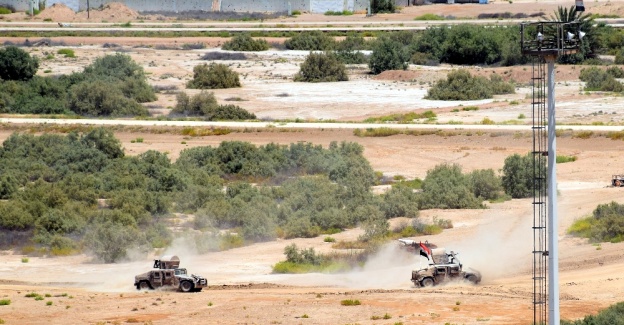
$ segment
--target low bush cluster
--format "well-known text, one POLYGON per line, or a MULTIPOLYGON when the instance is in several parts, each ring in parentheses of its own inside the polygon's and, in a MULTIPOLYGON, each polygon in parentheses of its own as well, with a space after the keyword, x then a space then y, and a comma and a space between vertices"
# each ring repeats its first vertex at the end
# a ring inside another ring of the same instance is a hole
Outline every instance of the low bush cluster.
MULTIPOLYGON (((331 143, 328 149, 306 143, 286 145, 269 144, 259 147, 243 142, 224 142, 216 147, 197 147, 184 150, 174 164, 164 153, 149 151, 135 157, 125 157, 120 144, 109 130, 94 129, 84 134, 34 136, 15 134, 9 137, 0 149, 0 226, 3 230, 3 238, 21 238, 12 234, 28 233, 29 245, 37 245, 49 253, 66 254, 86 249, 105 262, 122 260, 128 248, 133 247, 140 251, 168 245, 172 236, 166 225, 172 211, 196 214, 194 226, 207 234, 193 239, 207 249, 224 249, 248 243, 273 239, 279 235, 285 237, 314 236, 322 232, 332 233, 359 224, 379 204, 370 189, 375 180, 373 170, 362 155, 362 147, 354 143, 331 143), (235 229, 240 237, 213 237, 215 228, 235 229), (260 186, 250 186, 251 180, 260 186)), ((385 223, 384 214, 378 213, 385 223)))
POLYGON ((568 228, 568 233, 582 237, 588 238, 594 242, 609 242, 616 243, 624 241, 624 205, 616 202, 612 202, 608 204, 601 204, 596 207, 591 216, 577 220, 568 228))
POLYGON ((98 58, 81 72, 55 77, 43 77, 35 76, 26 80, 10 80, 0 81, 0 112, 7 113, 34 114, 76 114, 90 116, 124 116, 147 115, 147 111, 140 103, 153 101, 157 98, 153 89, 148 84, 142 67, 135 63, 128 55, 116 54, 98 58))
POLYGON ((173 115, 181 114, 187 116, 203 116, 207 121, 222 120, 241 120, 256 119, 255 115, 235 105, 230 104, 226 105, 219 105, 213 93, 209 93, 205 91, 201 91, 200 93, 190 97, 185 92, 179 92, 176 97, 177 102, 171 113, 173 115))
POLYGON ((267 41, 263 39, 253 39, 250 35, 246 34, 242 34, 233 37, 232 39, 226 42, 222 46, 222 50, 237 51, 265 51, 269 49, 269 45, 267 41))
POLYGON ((336 41, 330 36, 320 31, 304 31, 289 39, 285 41, 284 45, 287 49, 292 50, 320 51, 328 51, 334 49, 336 46, 336 41))
POLYGON ((294 77, 294 81, 311 82, 327 82, 348 81, 348 77, 346 73, 346 66, 338 59, 336 55, 321 53, 310 53, 301 65, 300 70, 294 77))
POLYGON ((483 77, 476 76, 472 76, 468 70, 460 69, 449 73, 446 80, 439 80, 429 90, 426 98, 436 100, 474 100, 492 98, 493 95, 514 93, 515 91, 513 84, 503 81, 501 77, 493 74, 489 80, 483 77))
POLYGON ((603 91, 620 92, 624 91, 624 85, 615 79, 624 76, 624 71, 618 67, 612 67, 606 70, 606 71, 597 67, 591 67, 587 68, 583 68, 580 73, 579 78, 580 80, 585 82, 585 90, 592 91, 603 91))
POLYGON ((224 64, 219 64, 211 63, 210 65, 206 64, 196 65, 193 70, 194 74, 192 79, 187 83, 187 87, 191 89, 213 89, 236 88, 241 86, 238 73, 237 73, 224 64))

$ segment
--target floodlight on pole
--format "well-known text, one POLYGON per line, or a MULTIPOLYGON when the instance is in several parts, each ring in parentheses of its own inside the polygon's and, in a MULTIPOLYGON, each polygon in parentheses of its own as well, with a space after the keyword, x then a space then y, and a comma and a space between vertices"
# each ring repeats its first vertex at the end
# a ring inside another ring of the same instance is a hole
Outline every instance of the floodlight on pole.
POLYGON ((575 35, 573 33, 569 32, 567 32, 566 35, 567 35, 567 39, 568 41, 572 41, 573 40, 575 35))
POLYGON ((579 39, 582 40, 586 34, 585 32, 581 31, 579 31, 579 39))
POLYGON ((543 37, 544 38, 542 33, 540 32, 538 32, 537 37, 537 41, 541 41, 539 42, 543 41, 543 37))

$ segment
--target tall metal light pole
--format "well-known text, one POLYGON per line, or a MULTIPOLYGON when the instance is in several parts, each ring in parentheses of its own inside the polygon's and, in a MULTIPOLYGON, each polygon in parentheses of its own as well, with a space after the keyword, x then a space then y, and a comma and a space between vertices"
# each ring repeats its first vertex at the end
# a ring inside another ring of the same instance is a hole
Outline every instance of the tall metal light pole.
POLYGON ((532 94, 533 122, 533 209, 534 213, 533 232, 534 243, 533 248, 533 286, 534 324, 560 325, 559 305, 558 230, 556 160, 556 125, 555 102, 555 61, 559 55, 578 53, 583 35, 578 21, 570 22, 550 21, 548 22, 526 23, 521 24, 521 45, 522 53, 533 58, 532 94), (544 171, 544 160, 547 156, 547 169, 544 171))

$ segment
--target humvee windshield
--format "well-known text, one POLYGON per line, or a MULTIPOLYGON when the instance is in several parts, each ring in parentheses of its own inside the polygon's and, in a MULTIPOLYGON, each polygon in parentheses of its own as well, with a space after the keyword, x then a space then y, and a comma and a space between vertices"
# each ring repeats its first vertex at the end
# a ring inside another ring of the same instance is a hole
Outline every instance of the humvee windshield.
POLYGON ((186 269, 182 268, 180 269, 175 269, 175 275, 187 275, 187 273, 186 269))

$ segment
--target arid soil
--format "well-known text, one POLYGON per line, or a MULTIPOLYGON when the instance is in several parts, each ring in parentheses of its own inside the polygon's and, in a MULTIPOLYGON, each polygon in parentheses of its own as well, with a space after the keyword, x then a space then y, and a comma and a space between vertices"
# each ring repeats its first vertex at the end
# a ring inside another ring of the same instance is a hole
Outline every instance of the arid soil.
MULTIPOLYGON (((532 324, 533 318, 531 267, 533 207, 530 198, 493 204, 482 210, 421 210, 423 220, 448 219, 455 226, 438 235, 414 238, 459 252, 463 264, 483 272, 483 282, 477 286, 459 282, 432 288, 415 288, 409 280, 411 271, 427 262, 398 249, 397 243, 390 243, 360 269, 343 274, 272 275, 271 266, 284 259, 283 248, 291 243, 325 252, 335 251, 323 238, 279 240, 216 253, 197 254, 192 246, 178 241, 171 248, 116 264, 97 264, 85 255, 64 257, 24 256, 18 251, 0 251, 0 300, 9 299, 12 303, 0 307, 0 318, 7 324, 465 324, 532 324), (178 254, 189 271, 207 277, 210 287, 199 293, 187 294, 164 290, 138 292, 132 287, 133 275, 147 271, 159 254, 178 254), (30 292, 50 295, 42 301, 24 296, 30 292), (359 299, 360 306, 342 306, 342 299, 359 299)), ((293 83, 292 79, 307 52, 270 51, 250 54, 244 61, 223 61, 241 74, 242 88, 214 91, 220 103, 234 103, 267 120, 283 119, 361 121, 368 117, 432 109, 438 114, 437 122, 457 124, 457 128, 434 135, 363 138, 354 136, 352 129, 264 129, 257 132, 235 132, 221 136, 190 137, 126 129, 116 133, 129 156, 152 150, 166 151, 175 160, 183 149, 196 146, 215 145, 228 140, 248 141, 258 145, 274 142, 283 144, 305 141, 326 146, 332 141, 354 141, 363 145, 372 167, 386 175, 424 178, 428 170, 441 163, 459 164, 465 172, 489 167, 499 172, 506 157, 514 153, 525 154, 531 150, 529 82, 532 67, 494 68, 470 68, 472 72, 487 76, 494 72, 519 83, 515 94, 482 101, 460 102, 427 101, 423 98, 431 84, 456 67, 449 66, 431 67, 412 66, 406 71, 391 71, 372 77, 365 66, 349 66, 349 82, 324 84, 293 83), (480 123, 485 117, 494 121, 526 125, 526 132, 484 132, 463 130, 461 124, 480 123), (478 110, 462 110, 469 106, 478 106, 478 110), (132 140, 142 136, 141 143, 132 140)), ((575 219, 588 215, 598 204, 614 201, 624 203, 622 189, 609 187, 611 175, 624 172, 624 142, 595 134, 584 140, 565 130, 565 124, 597 122, 619 124, 622 120, 622 98, 605 94, 586 94, 577 78, 581 67, 557 66, 557 119, 562 134, 557 140, 557 154, 578 157, 576 161, 557 165, 561 318, 578 319, 624 299, 624 244, 593 244, 565 233, 575 219)), ((167 114, 176 101, 173 92, 184 89, 195 65, 205 62, 199 58, 207 52, 215 52, 221 39, 126 39, 112 38, 57 38, 66 45, 34 47, 29 51, 42 58, 51 52, 56 57, 41 62, 40 75, 64 74, 80 70, 97 56, 118 51, 129 55, 144 67, 152 84, 171 90, 161 92, 157 102, 147 104, 153 114, 167 114), (65 58, 55 52, 67 46, 75 50, 77 58, 65 58), (181 50, 182 44, 204 42, 206 50, 181 50), (119 47, 103 48, 105 42, 119 47)), ((548 12, 564 2, 496 2, 489 5, 444 5, 404 8, 411 18, 425 12, 444 14, 497 7, 504 11, 541 10, 548 12)), ((356 228, 331 236, 338 240, 355 240, 362 230, 356 228)), ((616 5, 610 12, 621 10, 620 2, 586 2, 589 9, 616 5)), ((0 124, 0 142, 7 138, 14 127, 0 124)), ((0 37, 0 41, 24 42, 20 40, 0 37)), ((390 220, 394 226, 406 220, 390 220)), ((333 19, 319 14, 318 19, 333 19)))

